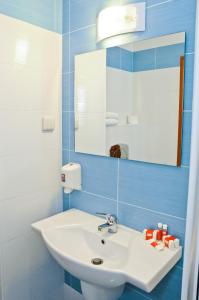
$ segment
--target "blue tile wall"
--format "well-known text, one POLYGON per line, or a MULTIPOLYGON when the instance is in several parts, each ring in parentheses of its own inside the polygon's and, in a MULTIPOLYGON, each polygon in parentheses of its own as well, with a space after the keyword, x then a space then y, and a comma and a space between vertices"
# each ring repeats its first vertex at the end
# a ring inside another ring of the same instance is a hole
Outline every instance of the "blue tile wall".
POLYGON ((139 51, 134 53, 133 62, 133 68, 134 72, 149 70, 154 69, 155 67, 155 49, 148 49, 150 50, 145 50, 139 51))
POLYGON ((119 187, 118 200, 122 202, 167 214, 172 213, 174 216, 184 218, 186 217, 186 206, 187 198, 188 178, 189 172, 188 168, 182 168, 163 166, 152 164, 145 164, 133 162, 132 164, 125 160, 120 162, 119 182, 118 187, 119 187), (144 194, 143 191, 143 186, 144 188, 144 194))
POLYGON ((122 68, 121 67, 121 48, 117 47, 112 47, 108 49, 107 50, 107 66, 118 69, 122 68))
POLYGON ((62 33, 62 14, 63 10, 62 7, 62 0, 36 0, 32 1, 22 0, 0 0, 0 13, 19 19, 44 28, 52 31, 62 33))
POLYGON ((70 9, 70 5, 69 0, 63 0, 63 16, 64 14, 63 23, 63 33, 65 33, 69 32, 70 15, 69 11, 70 9))
POLYGON ((134 52, 133 57, 133 71, 136 72, 149 70, 156 69, 168 68, 172 67, 176 67, 180 65, 180 56, 184 55, 185 46, 183 42, 182 44, 180 44, 165 46, 152 49, 143 50, 143 51, 134 52))
POLYGON ((112 199, 116 199, 117 195, 117 171, 118 165, 117 160, 113 158, 103 157, 104 156, 98 157, 93 155, 90 156, 83 154, 71 152, 70 155, 70 159, 77 162, 81 163, 82 167, 82 177, 84 188, 87 192, 93 193, 96 195, 98 195, 112 199))
POLYGON ((158 47, 160 48, 155 49, 156 61, 156 68, 158 69, 163 68, 176 67, 180 65, 180 56, 184 55, 184 49, 185 51, 184 43, 181 44, 171 45, 163 47, 158 47))
POLYGON ((193 84, 193 77, 194 59, 194 53, 187 53, 185 56, 185 89, 184 94, 185 92, 184 99, 184 110, 189 111, 193 110, 192 109, 192 102, 193 84))
POLYGON ((124 49, 121 49, 121 69, 129 72, 132 72, 133 68, 133 61, 132 52, 128 51, 124 49))
MULTIPOLYGON (((147 18, 146 31, 127 35, 130 39, 139 40, 182 31, 186 31, 185 64, 185 88, 184 103, 183 126, 182 164, 180 168, 165 166, 93 156, 74 152, 74 55, 100 48, 96 43, 96 16, 103 7, 115 4, 139 2, 131 0, 64 0, 63 39, 63 146, 63 164, 73 160, 81 163, 83 175, 83 190, 79 192, 73 192, 70 196, 64 195, 64 208, 78 208, 94 214, 98 210, 118 214, 119 222, 142 231, 143 227, 152 226, 161 221, 169 224, 170 231, 181 239, 183 245, 185 229, 190 151, 192 109, 193 77, 194 51, 195 19, 195 12, 196 0, 172 0, 168 1, 160 0, 146 0, 147 8, 147 18)), ((128 284, 121 300, 144 300, 148 299, 155 300, 180 300, 182 272, 182 259, 150 294, 144 292, 128 284)), ((67 272, 65 282, 80 292, 79 281, 67 272)))
POLYGON ((130 72, 137 72, 150 70, 167 68, 176 67, 180 65, 180 57, 184 55, 185 47, 185 43, 180 44, 172 45, 149 49, 133 52, 123 49, 119 47, 112 47, 107 49, 107 66, 110 67, 130 72))
POLYGON ((129 72, 133 72, 133 52, 123 49, 119 47, 112 47, 108 49, 107 50, 107 66, 118 69, 127 71, 129 72))

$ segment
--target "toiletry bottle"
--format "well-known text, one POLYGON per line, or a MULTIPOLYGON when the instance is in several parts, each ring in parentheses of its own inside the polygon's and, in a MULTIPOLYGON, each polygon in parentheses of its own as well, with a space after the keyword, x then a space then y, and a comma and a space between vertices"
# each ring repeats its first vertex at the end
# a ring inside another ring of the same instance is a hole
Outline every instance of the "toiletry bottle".
POLYGON ((180 247, 180 240, 173 236, 169 235, 167 237, 166 235, 163 239, 163 241, 164 245, 170 249, 175 249, 180 247))
POLYGON ((157 241, 158 239, 158 230, 154 230, 153 233, 153 239, 157 241))
POLYGON ((162 237, 162 239, 166 236, 168 235, 168 225, 167 224, 163 224, 162 237))
POLYGON ((163 226, 163 224, 162 223, 158 223, 157 237, 157 240, 160 241, 162 240, 163 226))
POLYGON ((149 240, 153 238, 153 236, 154 230, 148 229, 144 229, 143 234, 143 236, 145 240, 149 240))

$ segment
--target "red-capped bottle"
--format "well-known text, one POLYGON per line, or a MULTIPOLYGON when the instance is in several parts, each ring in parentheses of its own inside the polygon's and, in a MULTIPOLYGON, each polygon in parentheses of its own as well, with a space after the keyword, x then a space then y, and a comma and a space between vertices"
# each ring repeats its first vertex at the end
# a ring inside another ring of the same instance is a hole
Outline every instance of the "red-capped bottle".
POLYGON ((162 240, 163 232, 163 224, 162 223, 158 223, 157 238, 158 241, 161 241, 162 240))
POLYGON ((163 224, 162 237, 162 239, 166 236, 168 235, 168 225, 167 224, 163 224))

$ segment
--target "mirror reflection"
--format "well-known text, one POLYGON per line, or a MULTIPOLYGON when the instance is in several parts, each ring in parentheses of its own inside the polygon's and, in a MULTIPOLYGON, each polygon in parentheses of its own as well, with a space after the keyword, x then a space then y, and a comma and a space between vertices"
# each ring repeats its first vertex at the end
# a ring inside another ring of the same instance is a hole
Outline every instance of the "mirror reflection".
POLYGON ((138 41, 124 45, 95 51, 75 56, 75 151, 77 152, 121 158, 146 162, 179 166, 181 159, 182 123, 184 67, 185 33, 178 33, 146 40, 138 41))

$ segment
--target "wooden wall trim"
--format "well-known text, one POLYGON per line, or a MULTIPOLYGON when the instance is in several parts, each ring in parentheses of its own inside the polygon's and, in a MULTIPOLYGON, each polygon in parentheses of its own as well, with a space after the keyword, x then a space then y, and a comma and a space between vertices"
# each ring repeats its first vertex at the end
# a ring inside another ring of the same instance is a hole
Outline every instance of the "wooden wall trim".
POLYGON ((178 130, 178 140, 177 157, 177 166, 179 166, 181 165, 182 141, 182 135, 183 117, 183 107, 184 89, 184 76, 185 60, 184 56, 181 56, 180 59, 180 76, 179 93, 179 113, 178 130))

